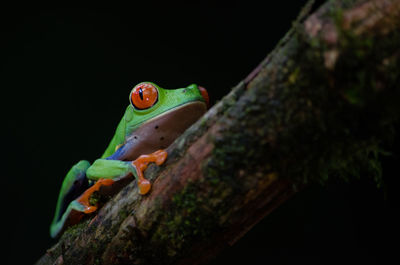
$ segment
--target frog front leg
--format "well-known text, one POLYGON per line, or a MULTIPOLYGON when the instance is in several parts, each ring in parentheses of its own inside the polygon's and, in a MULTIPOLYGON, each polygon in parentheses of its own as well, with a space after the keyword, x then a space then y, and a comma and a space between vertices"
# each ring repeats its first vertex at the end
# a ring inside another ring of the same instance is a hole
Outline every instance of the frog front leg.
POLYGON ((90 201, 92 194, 100 190, 104 186, 112 186, 115 182, 132 174, 135 174, 133 165, 128 161, 112 160, 102 159, 98 159, 86 170, 86 175, 88 179, 94 181, 95 183, 78 197, 76 200, 79 204, 83 206, 84 211, 83 212, 87 214, 91 213, 97 210, 97 205, 93 205, 90 201))
POLYGON ((144 178, 144 172, 147 168, 149 163, 153 162, 159 165, 163 164, 167 157, 167 152, 164 150, 158 150, 153 153, 139 156, 136 160, 132 161, 126 161, 103 159, 99 159, 94 162, 92 166, 88 169, 86 173, 88 178, 96 181, 100 179, 111 179, 116 180, 128 175, 130 172, 134 175, 138 183, 139 193, 143 195, 148 193, 151 187, 150 182, 144 178))
POLYGON ((135 176, 138 184, 140 194, 143 195, 147 194, 151 188, 151 184, 148 180, 144 178, 144 172, 147 168, 149 163, 153 162, 159 165, 163 164, 167 157, 167 152, 164 150, 159 150, 150 154, 139 156, 135 161, 126 161, 103 159, 96 160, 91 167, 89 167, 86 173, 87 178, 97 182, 87 190, 76 200, 85 207, 85 213, 90 213, 96 210, 97 206, 90 205, 90 198, 93 193, 101 188, 101 186, 106 186, 113 185, 115 181, 117 181, 131 174, 135 176))
POLYGON ((144 177, 144 172, 147 168, 149 163, 153 162, 157 164, 158 166, 164 163, 167 157, 167 152, 164 150, 159 150, 155 152, 147 155, 142 155, 140 156, 135 160, 131 163, 135 169, 135 174, 134 174, 137 179, 137 181, 139 189, 139 193, 143 195, 148 193, 151 187, 151 183, 146 179, 144 177))

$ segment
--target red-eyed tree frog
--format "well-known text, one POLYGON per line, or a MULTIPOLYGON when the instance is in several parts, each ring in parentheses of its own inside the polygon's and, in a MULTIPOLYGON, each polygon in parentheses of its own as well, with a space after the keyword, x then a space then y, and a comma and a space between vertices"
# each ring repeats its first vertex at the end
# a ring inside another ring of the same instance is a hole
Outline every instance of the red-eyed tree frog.
POLYGON ((85 160, 81 160, 70 169, 63 181, 56 207, 54 218, 50 227, 50 235, 54 238, 61 234, 66 227, 77 223, 86 214, 95 212, 98 206, 91 201, 92 194, 107 187, 118 186, 117 182, 122 182, 133 175, 136 179, 140 194, 147 194, 151 188, 151 183, 145 178, 143 174, 147 167, 148 163, 154 162, 159 166, 167 159, 167 153, 164 149, 170 145, 178 136, 206 112, 209 103, 207 91, 203 88, 194 84, 178 89, 164 89, 151 82, 142 82, 135 86, 129 94, 130 103, 126 109, 125 113, 119 124, 113 137, 103 155, 92 164, 85 160))

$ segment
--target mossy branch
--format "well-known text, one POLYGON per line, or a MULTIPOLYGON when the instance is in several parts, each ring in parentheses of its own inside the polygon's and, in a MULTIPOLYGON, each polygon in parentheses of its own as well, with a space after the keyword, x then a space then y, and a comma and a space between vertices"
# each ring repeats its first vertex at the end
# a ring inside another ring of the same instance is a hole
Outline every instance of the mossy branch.
POLYGON ((381 182, 379 157, 383 146, 394 137, 394 123, 399 119, 400 81, 400 0, 371 0, 328 2, 303 21, 297 21, 292 29, 265 60, 252 73, 173 144, 168 149, 169 157, 166 164, 160 167, 151 166, 145 174, 154 184, 151 193, 145 196, 138 195, 136 183, 132 182, 106 204, 96 215, 69 229, 51 249, 39 260, 37 264, 197 264, 204 263, 238 239, 259 220, 278 206, 309 181, 325 182, 328 178, 370 176, 381 182))

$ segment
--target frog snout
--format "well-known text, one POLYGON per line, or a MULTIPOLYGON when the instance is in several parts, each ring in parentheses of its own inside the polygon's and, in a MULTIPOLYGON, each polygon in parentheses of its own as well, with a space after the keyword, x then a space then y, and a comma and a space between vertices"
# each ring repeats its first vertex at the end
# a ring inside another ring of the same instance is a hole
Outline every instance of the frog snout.
POLYGON ((202 86, 198 86, 198 88, 200 92, 206 103, 207 107, 208 109, 209 107, 209 98, 207 90, 203 87, 202 86))

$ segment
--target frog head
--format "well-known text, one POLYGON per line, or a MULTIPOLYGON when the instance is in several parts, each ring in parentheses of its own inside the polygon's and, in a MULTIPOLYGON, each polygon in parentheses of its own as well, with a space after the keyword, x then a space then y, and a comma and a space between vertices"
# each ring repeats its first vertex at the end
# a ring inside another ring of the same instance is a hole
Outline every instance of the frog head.
POLYGON ((153 152, 159 149, 165 149, 192 124, 206 112, 208 104, 208 98, 207 91, 203 88, 193 84, 183 88, 173 89, 165 89, 151 82, 143 82, 136 85, 131 91, 129 95, 129 99, 130 103, 125 112, 124 116, 119 124, 115 135, 109 146, 103 156, 111 159, 128 160, 135 160, 139 155, 153 152))

